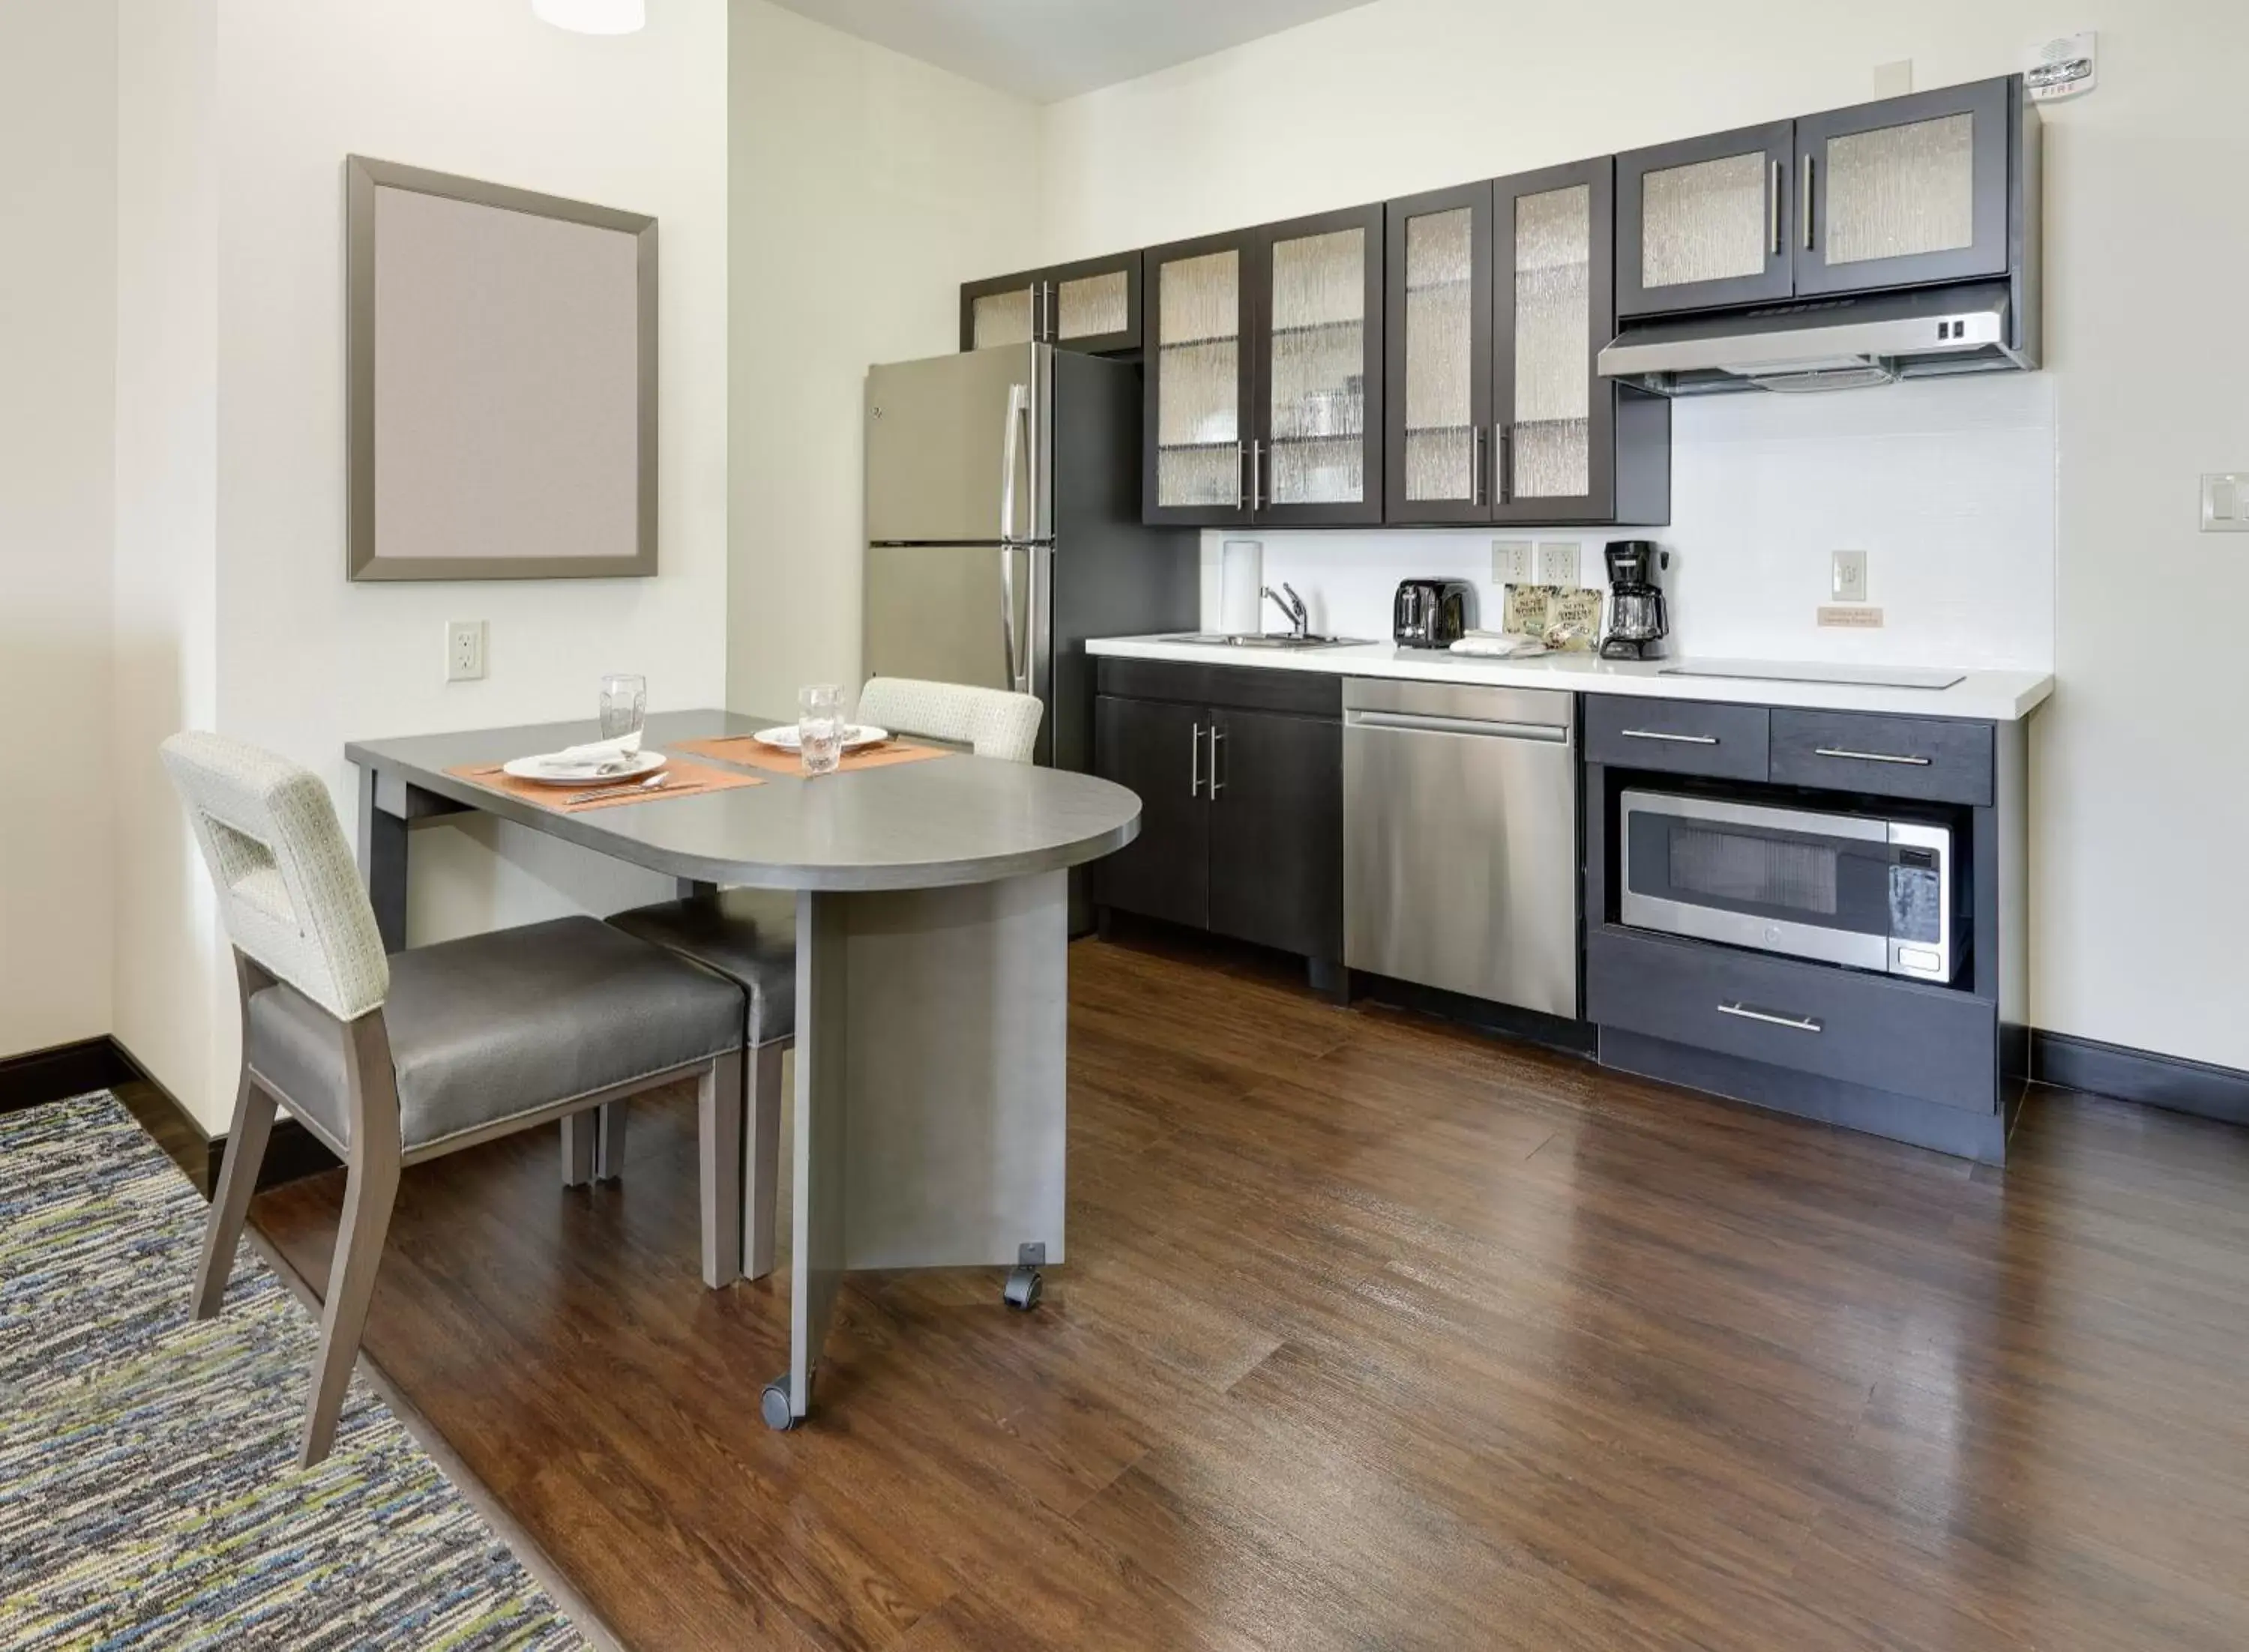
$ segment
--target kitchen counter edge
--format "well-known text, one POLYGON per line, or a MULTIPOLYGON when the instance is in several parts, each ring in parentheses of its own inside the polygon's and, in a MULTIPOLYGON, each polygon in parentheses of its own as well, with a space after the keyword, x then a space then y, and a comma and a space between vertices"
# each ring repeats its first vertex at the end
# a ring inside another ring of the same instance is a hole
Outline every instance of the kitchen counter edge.
POLYGON ((1948 689, 1925 689, 1737 677, 1661 675, 1663 667, 1691 662, 1688 658, 1654 661, 1606 661, 1587 655, 1551 655, 1527 661, 1482 660, 1446 654, 1403 658, 1393 644, 1377 643, 1296 650, 1186 643, 1148 636, 1091 639, 1084 644, 1089 655, 1474 685, 1610 694, 1634 696, 2009 722, 2024 719, 2052 694, 2055 681, 2050 674, 2008 670, 1971 670, 1948 689))

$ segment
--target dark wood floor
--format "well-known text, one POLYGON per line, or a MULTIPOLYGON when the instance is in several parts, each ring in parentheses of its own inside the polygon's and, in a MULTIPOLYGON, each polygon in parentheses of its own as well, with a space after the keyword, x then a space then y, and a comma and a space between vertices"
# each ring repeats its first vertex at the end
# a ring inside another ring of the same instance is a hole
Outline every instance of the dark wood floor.
MULTIPOLYGON (((997 1272, 888 1276, 849 1292, 811 1426, 777 1436, 757 1421, 756 1390, 785 1363, 787 1276, 714 1295, 697 1281, 691 1107, 643 1107, 622 1186, 566 1195, 548 1131, 409 1171, 368 1338, 371 1354, 634 1648, 1159 1649, 2242 1649, 2249 1628, 2249 1132, 2050 1091, 2033 1097, 2005 1173, 1709 1100, 1381 1010, 1338 1010, 1251 964, 1088 943, 1073 949, 1069 1254, 1033 1316, 1002 1308, 997 1272)), ((324 1279, 340 1181, 333 1175, 263 1196, 256 1218, 299 1266, 324 1279)))

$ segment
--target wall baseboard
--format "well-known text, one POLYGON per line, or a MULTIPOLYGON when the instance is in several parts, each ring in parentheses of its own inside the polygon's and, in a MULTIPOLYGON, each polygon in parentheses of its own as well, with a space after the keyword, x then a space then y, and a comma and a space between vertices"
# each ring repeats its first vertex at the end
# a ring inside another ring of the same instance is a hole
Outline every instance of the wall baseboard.
POLYGON ((2036 1082, 2249 1126, 2249 1072, 2039 1030, 2032 1034, 2032 1073, 2036 1082))
MULTIPOLYGON (((106 1036, 0 1059, 0 1113, 11 1112, 103 1089, 112 1092, 208 1200, 217 1184, 227 1143, 225 1134, 210 1135, 165 1086, 153 1079, 113 1037, 106 1036)), ((285 1114, 276 1119, 257 1182, 261 1190, 337 1167, 339 1162, 325 1146, 285 1114)))

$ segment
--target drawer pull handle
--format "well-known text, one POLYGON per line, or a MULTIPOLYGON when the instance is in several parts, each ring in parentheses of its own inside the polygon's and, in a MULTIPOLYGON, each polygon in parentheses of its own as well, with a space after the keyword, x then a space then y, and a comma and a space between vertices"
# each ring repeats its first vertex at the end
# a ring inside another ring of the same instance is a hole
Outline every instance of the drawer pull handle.
POLYGON ((1847 749, 1822 747, 1815 749, 1815 754, 1826 757, 1909 766, 1929 766, 1933 760, 1927 757, 1886 754, 1862 751, 1847 749))
POLYGON ((1753 1009, 1737 1003, 1721 1003, 1716 1007, 1721 1013, 1777 1026, 1818 1034, 1824 1031, 1823 1024, 1817 1018, 1781 1015, 1753 1009))
POLYGON ((1721 743, 1717 737, 1633 729, 1625 729, 1620 732, 1625 737, 1681 744, 1715 746, 1721 743))

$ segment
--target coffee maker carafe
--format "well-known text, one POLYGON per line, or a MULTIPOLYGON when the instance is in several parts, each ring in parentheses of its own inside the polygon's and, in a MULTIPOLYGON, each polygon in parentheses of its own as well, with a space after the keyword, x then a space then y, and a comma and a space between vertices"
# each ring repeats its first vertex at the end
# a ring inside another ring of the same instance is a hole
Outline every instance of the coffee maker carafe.
POLYGON ((1612 660, 1642 660, 1661 657, 1668 625, 1664 595, 1655 578, 1658 568, 1668 567, 1668 555, 1650 540, 1635 539, 1608 542, 1605 552, 1611 583, 1609 629, 1599 649, 1601 658, 1612 660))

